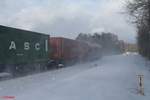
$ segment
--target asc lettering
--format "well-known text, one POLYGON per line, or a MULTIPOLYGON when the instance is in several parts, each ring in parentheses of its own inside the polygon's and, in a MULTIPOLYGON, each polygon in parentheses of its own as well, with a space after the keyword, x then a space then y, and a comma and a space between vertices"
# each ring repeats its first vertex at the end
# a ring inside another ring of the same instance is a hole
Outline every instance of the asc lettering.
POLYGON ((24 45, 24 50, 29 50, 30 48, 30 43, 29 42, 25 42, 24 45))
MULTIPOLYGON (((17 45, 16 45, 15 41, 11 41, 9 46, 9 50, 16 50, 17 49, 17 45)), ((31 49, 31 46, 29 42, 24 42, 23 46, 24 44, 23 48, 25 51, 26 49, 26 51, 31 49)), ((38 51, 42 48, 40 48, 40 43, 35 43, 32 47, 37 51, 38 51)), ((45 40, 45 50, 47 53, 48 49, 48 42, 49 41, 45 40)))
POLYGON ((11 43, 9 47, 9 50, 14 49, 16 49, 16 45, 14 41, 11 41, 11 43))

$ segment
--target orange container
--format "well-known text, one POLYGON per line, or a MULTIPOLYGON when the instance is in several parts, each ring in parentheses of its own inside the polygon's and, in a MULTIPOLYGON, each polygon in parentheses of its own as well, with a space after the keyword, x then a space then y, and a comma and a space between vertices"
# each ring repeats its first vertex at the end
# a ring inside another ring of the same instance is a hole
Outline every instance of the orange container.
POLYGON ((78 42, 80 41, 65 38, 61 37, 50 37, 50 41, 49 42, 51 43, 49 43, 52 49, 51 58, 55 60, 61 60, 65 61, 74 60, 79 60, 84 59, 85 56, 88 55, 88 52, 90 48, 89 47, 86 43, 78 42))

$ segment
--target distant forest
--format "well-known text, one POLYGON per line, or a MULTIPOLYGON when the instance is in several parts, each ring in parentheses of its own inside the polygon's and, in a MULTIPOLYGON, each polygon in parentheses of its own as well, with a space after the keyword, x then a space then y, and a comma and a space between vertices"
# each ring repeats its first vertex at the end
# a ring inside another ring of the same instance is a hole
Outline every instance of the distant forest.
POLYGON ((105 55, 118 54, 125 52, 124 43, 124 41, 120 40, 119 41, 117 36, 118 35, 116 35, 112 33, 106 33, 104 32, 100 34, 98 33, 94 33, 93 35, 84 33, 80 33, 77 37, 76 40, 89 43, 94 44, 101 46, 103 54, 105 55))

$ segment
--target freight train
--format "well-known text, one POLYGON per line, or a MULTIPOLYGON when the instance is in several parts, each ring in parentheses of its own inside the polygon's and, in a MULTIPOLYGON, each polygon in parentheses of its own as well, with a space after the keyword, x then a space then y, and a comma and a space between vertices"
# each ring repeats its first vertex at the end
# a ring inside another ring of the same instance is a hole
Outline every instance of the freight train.
POLYGON ((12 74, 10 75, 16 76, 22 74, 22 75, 30 73, 37 72, 49 69, 58 65, 59 64, 65 65, 74 63, 76 62, 88 60, 92 58, 96 58, 101 56, 101 47, 97 46, 94 46, 90 44, 75 40, 65 38, 61 37, 51 37, 48 35, 41 33, 34 32, 13 28, 0 25, 0 73, 2 72, 6 72, 12 74))

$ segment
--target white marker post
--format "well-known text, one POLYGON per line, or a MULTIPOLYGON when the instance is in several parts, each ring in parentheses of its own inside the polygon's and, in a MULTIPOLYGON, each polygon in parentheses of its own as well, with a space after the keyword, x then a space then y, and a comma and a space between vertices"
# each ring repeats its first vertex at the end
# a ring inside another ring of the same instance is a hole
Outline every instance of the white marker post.
POLYGON ((141 95, 145 95, 144 92, 144 75, 137 75, 138 77, 138 91, 141 95))

